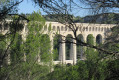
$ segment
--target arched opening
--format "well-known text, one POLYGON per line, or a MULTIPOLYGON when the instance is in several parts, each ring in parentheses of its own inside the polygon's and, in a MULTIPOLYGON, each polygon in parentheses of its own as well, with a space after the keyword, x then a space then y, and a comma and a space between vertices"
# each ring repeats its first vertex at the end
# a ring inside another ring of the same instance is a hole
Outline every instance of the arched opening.
MULTIPOLYGON (((87 44, 90 45, 94 45, 94 38, 92 34, 89 34, 87 37, 87 44)), ((88 55, 89 57, 92 53, 93 56, 94 50, 94 49, 90 47, 87 46, 86 49, 85 53, 88 59, 88 55)))
POLYGON ((89 27, 89 31, 91 31, 91 27, 89 27))
POLYGON ((96 37, 96 42, 97 44, 101 44, 102 42, 102 37, 99 33, 96 37))
POLYGON ((93 29, 92 31, 94 31, 94 26, 93 29))
POLYGON ((58 25, 57 27, 57 31, 60 31, 60 27, 58 25))
POLYGON ((100 27, 98 27, 98 31, 100 31, 100 27))
POLYGON ((97 31, 97 27, 96 26, 95 31, 97 31))
POLYGON ((110 30, 110 28, 107 28, 107 32, 111 31, 110 30))
POLYGON ((53 26, 53 31, 55 31, 55 26, 53 26))
POLYGON ((84 54, 84 50, 83 47, 79 41, 81 41, 84 42, 84 39, 82 34, 80 34, 77 36, 77 39, 79 39, 77 40, 77 45, 76 46, 77 46, 77 59, 82 59, 84 54), (80 40, 78 41, 78 40, 80 40))
POLYGON ((73 38, 71 34, 68 34, 66 37, 66 46, 65 44, 66 48, 66 60, 71 60, 72 59, 72 55, 70 55, 74 52, 72 52, 73 48, 73 42, 72 44, 73 40, 72 38, 73 38))
POLYGON ((87 37, 87 43, 90 45, 94 45, 94 38, 92 34, 89 34, 87 37))
POLYGON ((85 31, 85 29, 87 28, 83 27, 83 31, 85 31))
POLYGON ((103 26, 101 30, 102 32, 103 30, 103 26))
POLYGON ((86 27, 86 31, 88 31, 88 27, 86 27))
POLYGON ((61 27, 61 31, 63 31, 64 30, 62 25, 61 27))
POLYGON ((67 31, 67 26, 65 26, 65 31, 67 31))
POLYGON ((53 57, 56 62, 57 59, 58 61, 60 57, 59 54, 60 56, 60 51, 61 43, 60 43, 62 39, 61 35, 57 34, 58 35, 55 35, 53 42, 53 46, 54 52, 53 53, 53 57))
POLYGON ((106 31, 106 26, 104 29, 105 33, 106 31))

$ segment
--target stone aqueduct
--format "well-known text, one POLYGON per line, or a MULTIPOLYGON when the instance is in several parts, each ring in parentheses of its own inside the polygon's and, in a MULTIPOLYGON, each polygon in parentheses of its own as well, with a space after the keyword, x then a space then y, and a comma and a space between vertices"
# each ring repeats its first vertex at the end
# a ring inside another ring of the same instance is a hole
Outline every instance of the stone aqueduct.
MULTIPOLYGON (((104 42, 105 39, 107 34, 105 33, 109 32, 112 27, 116 25, 112 24, 98 24, 82 23, 76 23, 77 28, 78 26, 77 36, 80 35, 82 35, 84 41, 86 42, 87 40, 87 36, 90 34, 92 34, 94 38, 94 42, 98 42, 97 41, 96 39, 100 38, 102 40, 99 42, 104 42)), ((65 43, 61 43, 59 46, 59 60, 53 62, 56 64, 61 63, 68 64, 66 63, 75 64, 77 61, 77 51, 76 47, 77 48, 76 44, 71 44, 70 47, 71 45, 70 50, 70 57, 67 61, 66 56, 66 43, 64 42, 65 43)), ((50 37, 51 43, 52 47, 53 46, 53 42, 55 34, 56 33, 60 34, 61 35, 65 36, 64 38, 63 36, 63 41, 65 41, 67 35, 70 35, 74 38, 74 35, 72 31, 67 26, 57 22, 47 22, 46 23, 47 26, 51 23, 51 31, 52 29, 50 37)), ((48 27, 44 28, 44 34, 47 34, 48 30, 48 27)), ((73 42, 77 42, 74 40, 73 40, 73 42)))
MULTIPOLYGON (((84 41, 86 42, 87 40, 87 36, 90 34, 92 34, 94 38, 94 42, 98 42, 97 41, 96 39, 100 38, 101 41, 99 42, 104 42, 105 39, 107 34, 105 33, 109 32, 111 28, 115 26, 114 24, 99 24, 83 23, 76 23, 76 25, 78 28, 77 32, 77 36, 80 35, 82 35, 84 41)), ((44 32, 43 34, 49 34, 48 31, 49 33, 48 28, 49 24, 51 24, 51 29, 49 37, 50 37, 52 49, 53 49, 53 45, 54 35, 55 37, 56 33, 64 36, 70 35, 74 38, 74 35, 72 31, 67 26, 57 22, 46 22, 47 27, 43 28, 44 32)), ((54 61, 54 64, 62 63, 65 64, 69 63, 72 64, 76 64, 77 60, 77 51, 76 47, 77 48, 76 44, 71 44, 70 51, 70 57, 67 61, 66 56, 66 43, 61 43, 59 46, 59 59, 56 61, 54 61)), ((25 34, 27 34, 26 31, 27 33, 26 29, 27 25, 26 23, 25 26, 21 34, 23 34, 22 36, 24 40, 25 38, 25 34)), ((4 33, 3 34, 7 32, 7 30, 1 30, 0 32, 4 33)), ((62 39, 63 41, 67 38, 63 37, 62 39)), ((77 42, 74 40, 73 40, 73 42, 77 42)))

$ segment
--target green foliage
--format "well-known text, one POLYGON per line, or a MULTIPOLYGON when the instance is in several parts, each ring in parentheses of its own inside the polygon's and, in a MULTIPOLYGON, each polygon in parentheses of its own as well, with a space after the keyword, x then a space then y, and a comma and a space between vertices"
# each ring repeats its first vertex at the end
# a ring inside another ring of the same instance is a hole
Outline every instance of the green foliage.
POLYGON ((106 37, 106 41, 104 45, 103 44, 104 49, 105 49, 112 52, 118 52, 119 50, 118 38, 119 36, 118 37, 119 31, 119 26, 114 26, 116 27, 111 28, 111 35, 110 33, 107 39, 106 37))
POLYGON ((15 15, 12 19, 14 20, 9 23, 10 24, 4 23, 5 25, 9 27, 9 31, 13 33, 22 31, 24 27, 24 25, 22 21, 20 21, 19 16, 16 15, 16 17, 15 15), (6 25, 6 24, 7 24, 8 25, 6 25))
MULTIPOLYGON (((57 14, 44 15, 44 18, 48 21, 54 21, 55 22, 60 20, 61 23, 64 23, 66 19, 66 17, 69 18, 73 19, 74 16, 70 14, 61 14, 63 13, 59 14, 61 13, 55 13, 57 14)), ((67 19, 68 22, 71 22, 70 19, 67 19)))
POLYGON ((66 36, 66 60, 69 60, 70 58, 70 52, 73 40, 72 38, 72 34, 71 36, 70 34, 66 36))
MULTIPOLYGON (((0 61, 1 59, 0 63, 2 63, 2 58, 4 55, 6 48, 6 44, 7 46, 5 38, 2 37, 5 35, 0 34, 0 61)), ((6 64, 5 60, 4 63, 6 64)))
POLYGON ((14 65, 16 66, 10 65, 8 66, 7 69, 4 67, 1 68, 1 72, 0 75, 5 77, 0 79, 4 80, 6 79, 9 80, 15 80, 13 79, 20 80, 30 80, 28 79, 32 80, 47 79, 46 75, 49 73, 50 72, 48 72, 50 68, 48 68, 48 67, 44 65, 34 64, 30 64, 26 62, 23 62, 19 64, 14 65), (9 73, 9 74, 7 77, 6 75, 9 73))
MULTIPOLYGON (((107 60, 103 60, 102 57, 103 56, 105 55, 100 55, 99 52, 91 48, 88 48, 86 52, 85 51, 86 55, 86 60, 84 61, 77 61, 79 62, 75 65, 69 66, 62 66, 56 67, 52 73, 48 75, 50 76, 49 80, 105 80, 107 77, 108 76, 107 71, 107 67, 108 63, 107 63, 108 61, 107 60)), ((89 40, 89 44, 92 44, 93 42, 94 41, 90 41, 94 39, 90 39, 91 38, 93 37, 88 37, 90 38, 87 40, 89 40)))
MULTIPOLYGON (((82 58, 84 55, 84 47, 82 46, 81 45, 77 40, 77 45, 76 43, 77 47, 77 59, 82 59, 82 58)), ((81 34, 77 36, 77 39, 83 42, 84 42, 83 37, 81 34)))
MULTIPOLYGON (((41 33, 43 33, 42 29, 45 24, 45 20, 44 19, 38 12, 34 12, 31 16, 29 14, 28 19, 29 17, 30 21, 27 26, 28 30, 26 39, 27 40, 23 41, 22 37, 19 32, 8 37, 7 41, 10 42, 7 44, 11 44, 9 49, 8 50, 9 54, 10 52, 10 64, 1 68, 0 77, 0 78, 4 80, 5 78, 11 80, 17 79, 18 80, 35 80, 44 79, 48 78, 46 76, 49 72, 51 69, 52 60, 50 40, 48 35, 44 34, 41 33), (41 60, 40 62, 38 61, 41 60)), ((1 49, 3 47, 1 46, 0 46, 1 49)), ((4 44, 3 45, 6 47, 4 44)))
POLYGON ((10 49, 9 53, 10 51, 10 58, 11 56, 10 60, 11 58, 11 63, 14 64, 18 61, 24 56, 23 51, 23 47, 21 34, 20 36, 19 33, 15 33, 17 34, 11 36, 11 40, 13 41, 13 45, 12 43, 10 49))
POLYGON ((75 17, 74 17, 73 21, 74 19, 74 22, 78 22, 83 23, 84 21, 84 19, 79 16, 75 17))
MULTIPOLYGON (((85 58, 91 58, 91 59, 93 58, 89 55, 95 55, 95 52, 93 48, 87 47, 86 52, 85 53, 87 57, 85 58)), ((90 45, 94 45, 94 38, 92 34, 89 34, 87 37, 87 43, 90 45)))
POLYGON ((44 18, 40 15, 39 14, 39 13, 34 12, 30 17, 29 15, 29 19, 33 19, 32 20, 28 25, 28 31, 29 29, 28 34, 25 44, 24 42, 25 46, 25 52, 27 56, 28 61, 32 61, 33 56, 35 59, 37 54, 37 56, 40 56, 41 60, 48 61, 52 60, 50 59, 51 55, 50 52, 51 54, 50 47, 50 40, 48 36, 49 35, 45 35, 41 33, 43 32, 41 31, 44 25, 45 25, 44 18), (41 22, 36 22, 39 21, 41 22))
MULTIPOLYGON (((3 38, 1 39, 0 40, 0 49, 4 49, 6 45, 5 46, 6 42, 5 44, 5 39, 3 38)), ((1 37, 4 35, 0 34, 1 37)))
POLYGON ((48 80, 64 80, 65 74, 65 67, 60 65, 56 65, 54 68, 54 71, 47 75, 48 76, 48 80), (63 75, 64 75, 64 76, 63 77, 63 75))
POLYGON ((84 55, 84 50, 85 48, 83 46, 77 45, 77 59, 82 59, 84 55))
POLYGON ((19 0, 0 0, 0 6, 1 8, 0 8, 0 13, 3 13, 3 16, 1 15, 1 18, 0 19, 2 20, 2 19, 4 19, 8 13, 12 13, 13 14, 17 12, 17 5, 16 6, 13 6, 14 4, 16 4, 19 0), (12 6, 12 7, 11 7, 12 6))
MULTIPOLYGON (((95 55, 95 52, 93 48, 87 47, 87 49, 85 53, 87 55, 87 59, 88 57, 89 56, 90 59, 92 57, 90 56, 89 55, 92 54, 90 55, 95 55)), ((89 34, 87 37, 87 43, 90 45, 94 45, 94 38, 92 34, 89 34)))
POLYGON ((50 39, 48 35, 42 35, 41 38, 41 45, 39 45, 43 47, 40 48, 41 60, 43 61, 50 62, 51 60, 51 52, 50 48, 51 50, 50 39))
MULTIPOLYGON (((49 15, 44 15, 44 18, 48 21, 59 21, 60 19, 60 22, 64 22, 65 18, 66 17, 70 18, 75 22, 84 22, 83 18, 82 18, 79 16, 76 17, 72 15, 68 14, 67 15, 65 14, 51 14, 49 15)), ((68 21, 70 21, 69 19, 68 21)))
MULTIPOLYGON (((119 52, 119 45, 118 41, 119 35, 118 37, 119 27, 118 29, 119 26, 116 26, 112 28, 111 31, 112 31, 110 35, 109 34, 108 38, 106 38, 106 41, 104 45, 103 44, 104 49, 106 49, 108 51, 116 53, 119 52)), ((108 74, 108 78, 107 76, 106 80, 110 80, 108 79, 113 80, 118 80, 119 78, 119 74, 118 76, 119 70, 119 56, 115 54, 116 55, 111 55, 107 57, 110 57, 106 59, 108 59, 108 67, 107 65, 108 72, 107 70, 108 74)))
POLYGON ((51 24, 50 22, 48 29, 48 31, 51 31, 51 24))
POLYGON ((53 59, 54 61, 59 60, 59 49, 55 48, 57 49, 53 49, 53 59))
POLYGON ((86 56, 86 60, 82 61, 83 60, 78 61, 76 65, 72 65, 68 66, 64 65, 63 66, 61 65, 57 65, 57 67, 55 67, 53 72, 52 72, 48 75, 49 79, 47 80, 105 80, 108 76, 108 71, 107 67, 108 63, 108 60, 102 60, 102 56, 99 56, 99 53, 96 51, 92 52, 90 51, 91 53, 86 56))
POLYGON ((90 45, 94 45, 94 38, 92 34, 89 34, 87 37, 87 43, 90 45))
POLYGON ((115 20, 119 20, 115 18, 118 16, 119 16, 118 14, 115 14, 111 13, 106 15, 106 20, 103 22, 106 24, 114 24, 118 22, 115 20))
POLYGON ((56 34, 53 41, 53 46, 54 44, 53 49, 53 54, 54 60, 58 60, 59 58, 58 59, 60 46, 61 39, 61 35, 56 34))
POLYGON ((64 66, 59 65, 55 65, 57 66, 55 67, 53 72, 51 72, 48 76, 48 80, 78 80, 79 78, 78 79, 79 73, 77 71, 77 66, 71 66, 67 67, 69 66, 66 66, 62 65, 64 66))
POLYGON ((107 70, 108 68, 108 73, 109 73, 107 78, 106 79, 106 80, 110 80, 108 79, 113 80, 119 80, 119 73, 118 75, 119 71, 119 59, 115 59, 117 60, 110 60, 108 63, 107 70))

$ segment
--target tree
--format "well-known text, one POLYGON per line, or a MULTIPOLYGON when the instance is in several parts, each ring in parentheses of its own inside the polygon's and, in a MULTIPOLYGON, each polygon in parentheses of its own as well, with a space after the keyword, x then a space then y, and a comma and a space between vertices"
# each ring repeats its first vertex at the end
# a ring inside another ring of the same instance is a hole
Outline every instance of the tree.
POLYGON ((23 21, 20 22, 21 18, 26 19, 24 20, 29 20, 24 17, 18 14, 16 14, 17 12, 17 5, 21 3, 22 2, 24 1, 22 0, 21 1, 15 0, 16 1, 10 0, 1 0, 0 3, 1 8, 0 9, 0 25, 1 29, 0 27, 1 30, 6 30, 7 32, 1 35, 0 36, 0 41, 5 43, 6 47, 2 52, 1 55, 2 53, 0 60, 0 66, 3 66, 3 64, 5 60, 8 56, 9 54, 9 50, 11 45, 14 41, 15 40, 11 38, 13 37, 15 38, 15 34, 19 31, 21 31, 23 28, 23 24, 25 24, 21 22, 23 21), (9 39, 10 38, 12 39, 10 42, 9 39), (10 19, 8 22, 7 19, 10 19), (9 41, 9 45, 8 42, 8 40, 9 41))
POLYGON ((19 0, 14 0, 16 1, 12 0, 1 0, 0 3, 1 6, 0 11, 0 21, 5 19, 8 15, 12 15, 13 13, 13 15, 17 13, 17 5, 21 3, 22 2, 24 1, 22 0, 19 2, 19 0))
POLYGON ((14 43, 10 45, 9 51, 10 55, 11 53, 10 58, 11 56, 10 61, 11 63, 8 65, 1 67, 1 75, 0 73, 1 79, 12 80, 15 78, 18 79, 23 79, 27 80, 32 79, 38 80, 42 78, 44 79, 48 78, 45 76, 50 72, 52 64, 52 57, 50 49, 51 48, 50 41, 48 37, 48 35, 44 35, 42 29, 44 25, 45 27, 45 20, 37 11, 37 13, 35 12, 30 15, 27 17, 31 20, 32 19, 25 28, 28 28, 26 39, 26 41, 24 41, 22 35, 20 37, 20 32, 19 32, 14 35, 10 36, 8 41, 14 39, 13 42, 14 43), (41 22, 38 22, 39 21, 41 22))

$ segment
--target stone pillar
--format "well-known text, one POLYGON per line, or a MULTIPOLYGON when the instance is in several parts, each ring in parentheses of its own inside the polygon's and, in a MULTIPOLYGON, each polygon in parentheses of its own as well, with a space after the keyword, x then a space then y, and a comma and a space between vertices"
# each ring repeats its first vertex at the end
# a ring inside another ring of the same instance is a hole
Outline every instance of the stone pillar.
POLYGON ((59 57, 62 63, 65 64, 65 58, 66 60, 65 53, 65 44, 64 40, 66 40, 62 38, 63 40, 61 44, 60 45, 60 51, 59 55, 60 53, 59 57))
POLYGON ((51 53, 53 53, 53 48, 54 44, 53 46, 53 40, 54 40, 52 36, 50 36, 51 48, 51 53))
POLYGON ((96 47, 96 36, 94 36, 94 44, 96 47))
POLYGON ((101 33, 102 39, 102 43, 104 43, 105 39, 104 35, 102 34, 101 33))
POLYGON ((84 41, 85 42, 87 42, 87 35, 84 35, 83 33, 84 41))
MULTIPOLYGON (((84 39, 84 42, 87 43, 87 39, 88 33, 87 35, 83 35, 84 39)), ((87 47, 85 46, 83 46, 84 52, 86 51, 87 47)))
POLYGON ((10 59, 10 52, 8 50, 8 52, 7 55, 8 53, 7 58, 7 63, 9 66, 11 62, 10 59))
POLYGON ((51 51, 51 59, 53 63, 53 39, 54 41, 53 35, 50 35, 50 40, 51 48, 50 53, 51 51))
POLYGON ((21 33, 22 35, 22 40, 25 41, 26 41, 26 37, 28 32, 27 25, 28 24, 25 24, 23 29, 21 33))
MULTIPOLYGON (((73 64, 76 64, 77 60, 77 56, 76 54, 77 50, 76 52, 77 48, 76 50, 76 44, 73 44, 73 64)), ((76 40, 73 40, 74 43, 76 43, 76 40)))

